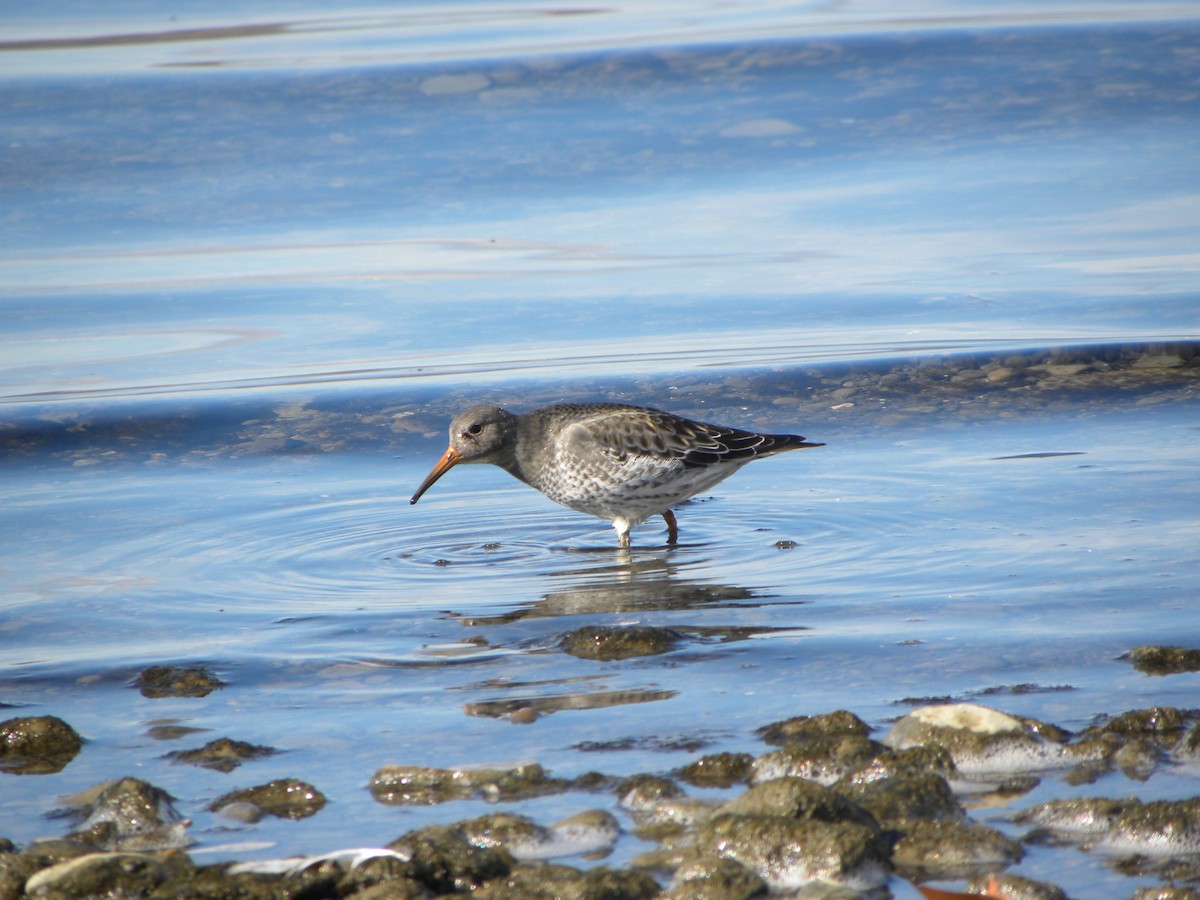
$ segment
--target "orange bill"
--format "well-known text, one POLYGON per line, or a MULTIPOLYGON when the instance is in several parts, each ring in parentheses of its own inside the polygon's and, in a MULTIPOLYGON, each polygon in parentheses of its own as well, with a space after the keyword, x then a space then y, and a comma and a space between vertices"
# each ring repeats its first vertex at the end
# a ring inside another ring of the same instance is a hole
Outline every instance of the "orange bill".
POLYGON ((415 504, 427 489, 433 485, 436 481, 450 469, 461 461, 461 456, 456 449, 450 447, 421 484, 410 500, 410 504, 415 504))

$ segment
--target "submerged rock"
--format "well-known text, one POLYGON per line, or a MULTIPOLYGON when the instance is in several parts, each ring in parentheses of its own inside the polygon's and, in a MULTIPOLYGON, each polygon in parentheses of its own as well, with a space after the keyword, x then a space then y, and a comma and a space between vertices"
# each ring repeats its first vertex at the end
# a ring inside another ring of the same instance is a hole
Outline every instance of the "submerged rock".
POLYGON ((213 691, 225 686, 225 682, 201 667, 153 666, 141 672, 136 680, 135 685, 145 697, 152 699, 171 697, 188 697, 197 698, 204 697, 213 691))
POLYGON ((15 718, 0 722, 0 771, 12 774, 52 774, 60 771, 76 757, 82 748, 83 741, 79 734, 66 722, 53 716, 15 718))
POLYGON ((255 745, 245 742, 233 740, 227 737, 214 740, 197 749, 170 753, 167 757, 176 761, 226 773, 233 772, 242 762, 271 755, 276 752, 273 748, 255 745))
POLYGON ((581 658, 601 661, 620 660, 642 656, 659 655, 673 650, 680 642, 681 636, 672 629, 646 626, 588 626, 568 633, 562 639, 562 649, 568 654, 581 658))

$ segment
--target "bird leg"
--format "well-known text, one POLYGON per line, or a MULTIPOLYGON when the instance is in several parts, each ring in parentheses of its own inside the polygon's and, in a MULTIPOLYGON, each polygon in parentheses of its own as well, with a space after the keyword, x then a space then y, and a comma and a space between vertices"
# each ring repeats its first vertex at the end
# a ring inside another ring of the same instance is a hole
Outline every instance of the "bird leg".
POLYGON ((678 543, 678 528, 676 518, 672 510, 668 509, 662 515, 667 526, 667 543, 670 547, 678 543))

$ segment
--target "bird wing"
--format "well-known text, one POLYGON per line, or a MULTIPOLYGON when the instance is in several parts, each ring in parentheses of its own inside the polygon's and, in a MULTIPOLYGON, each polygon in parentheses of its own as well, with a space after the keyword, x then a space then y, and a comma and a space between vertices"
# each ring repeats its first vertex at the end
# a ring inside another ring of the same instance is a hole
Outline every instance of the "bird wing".
POLYGON ((570 427, 564 437, 569 445, 600 447, 618 459, 634 456, 658 460, 665 463, 680 462, 687 468, 702 467, 725 461, 747 460, 755 456, 799 446, 804 439, 789 435, 767 435, 692 421, 660 410, 620 408, 613 410, 602 410, 570 427))

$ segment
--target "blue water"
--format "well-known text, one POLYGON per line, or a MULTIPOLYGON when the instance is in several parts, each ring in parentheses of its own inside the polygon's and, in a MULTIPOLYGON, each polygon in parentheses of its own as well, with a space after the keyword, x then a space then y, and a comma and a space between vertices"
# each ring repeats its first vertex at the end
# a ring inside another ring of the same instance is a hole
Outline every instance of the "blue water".
MULTIPOLYGON (((364 786, 381 764, 539 761, 556 774, 665 772, 694 758, 678 740, 704 741, 704 751, 763 752, 753 729, 776 719, 848 707, 880 729, 919 697, 974 699, 1078 730, 1099 716, 1154 704, 1193 707, 1198 675, 1146 678, 1116 658, 1137 643, 1196 643, 1197 407, 1190 362, 1157 380, 1055 394, 1013 390, 1008 406, 924 385, 919 395, 834 397, 832 384, 909 360, 981 358, 1084 345, 1180 347, 1200 337, 1200 17, 1194 4, 836 4, 518 8, 499 4, 326 8, 123 4, 4 7, 0 57, 0 698, 16 715, 59 714, 89 739, 82 756, 56 776, 0 776, 0 834, 21 842, 66 830, 54 798, 129 773, 169 790, 193 825, 199 859, 277 856, 388 842, 410 827, 477 815, 480 802, 411 810, 375 804, 364 786), (637 530, 632 560, 616 558, 606 524, 557 507, 495 470, 454 470, 414 508, 406 500, 443 449, 449 415, 477 398, 521 408, 582 397, 649 403, 732 424, 801 432, 829 446, 755 465, 679 513, 684 546, 666 551, 658 523, 637 530), (331 799, 312 820, 234 826, 205 811, 216 795, 285 775, 310 779, 331 799), (689 637, 668 656, 599 665, 556 652, 558 635, 585 624, 669 624, 689 637), (145 666, 203 663, 230 684, 205 699, 145 699, 129 684, 145 666), (171 763, 163 755, 225 735, 286 750, 228 775, 171 763), (560 699, 566 707, 523 729, 488 714, 498 704, 560 699), (170 742, 151 736, 164 721, 205 730, 170 742), (633 749, 586 752, 579 747, 624 738, 633 749)), ((1077 851, 1037 848, 1016 871, 1061 883, 1074 896, 1123 897, 1149 882, 1083 864, 1077 851)), ((1170 798, 1195 794, 1195 772, 1171 767, 1140 784, 1117 774, 1085 789, 1047 778, 1035 799, 1086 793, 1170 798)), ((571 794, 516 805, 544 823, 613 799, 571 794)), ((647 845, 626 834, 610 862, 621 864, 647 845)))

